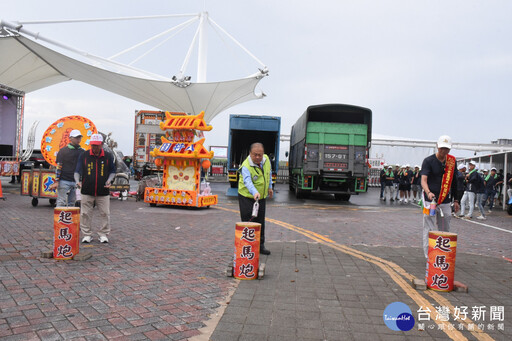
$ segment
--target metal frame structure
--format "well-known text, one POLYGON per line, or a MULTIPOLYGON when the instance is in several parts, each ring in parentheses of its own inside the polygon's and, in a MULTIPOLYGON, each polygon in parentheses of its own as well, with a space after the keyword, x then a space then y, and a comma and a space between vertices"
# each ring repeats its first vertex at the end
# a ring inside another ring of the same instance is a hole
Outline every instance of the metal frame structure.
POLYGON ((21 154, 22 149, 23 129, 24 107, 24 100, 25 94, 24 92, 10 87, 2 84, 0 84, 0 91, 16 97, 17 112, 16 114, 17 116, 16 129, 15 146, 14 155, 10 156, 0 156, 0 158, 5 159, 10 159, 14 160, 19 161, 21 154))
MULTIPOLYGON (((512 145, 491 144, 473 143, 460 143, 452 142, 452 149, 464 150, 468 150, 476 152, 512 152, 512 145)), ((437 141, 414 140, 392 139, 376 138, 372 138, 372 145, 400 146, 408 147, 412 147, 435 148, 437 141)))
POLYGON ((44 41, 60 48, 73 52, 107 66, 134 76, 142 76, 160 80, 175 82, 177 86, 186 86, 190 85, 190 76, 185 76, 186 70, 197 41, 198 49, 198 58, 197 83, 206 83, 207 57, 207 24, 209 24, 220 37, 223 40, 219 32, 223 33, 227 37, 260 65, 259 72, 249 76, 250 77, 262 74, 267 76, 268 72, 267 66, 256 57, 237 40, 212 19, 209 16, 208 12, 204 11, 196 14, 179 14, 147 16, 138 16, 111 18, 95 18, 60 20, 30 21, 24 21, 10 22, 3 20, 0 21, 0 25, 24 34, 33 38, 44 41), (38 32, 33 32, 24 28, 24 25, 33 24, 59 24, 93 22, 140 20, 174 18, 180 17, 191 18, 186 21, 151 37, 108 58, 100 57, 61 43, 43 36, 38 32), (195 34, 177 76, 173 76, 172 79, 132 67, 131 65, 159 47, 171 38, 195 22, 199 23, 195 34), (114 61, 114 58, 118 57, 124 54, 166 35, 171 35, 151 49, 147 51, 127 65, 114 61))

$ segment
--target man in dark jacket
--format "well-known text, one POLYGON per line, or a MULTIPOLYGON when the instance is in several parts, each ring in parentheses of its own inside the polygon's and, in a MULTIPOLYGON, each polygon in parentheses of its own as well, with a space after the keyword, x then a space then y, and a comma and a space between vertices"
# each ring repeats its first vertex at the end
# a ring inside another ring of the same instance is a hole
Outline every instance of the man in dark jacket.
POLYGON ((494 199, 496 195, 498 187, 498 185, 503 183, 503 180, 500 181, 500 179, 497 173, 497 169, 494 167, 492 167, 490 172, 491 173, 486 176, 484 180, 485 186, 485 193, 483 201, 485 207, 485 205, 488 200, 489 202, 489 209, 488 213, 491 213, 494 203, 494 199))
POLYGON ((458 166, 458 170, 456 175, 457 179, 457 193, 458 191, 457 197, 462 198, 465 190, 465 186, 466 166, 465 164, 461 164, 458 166))
POLYGON ((466 180, 466 189, 463 197, 461 201, 461 214, 458 216, 472 220, 475 203, 476 196, 480 180, 479 177, 476 166, 476 162, 472 160, 469 163, 469 171, 465 178, 466 180), (469 214, 465 215, 466 202, 469 207, 469 214))
POLYGON ((115 174, 115 164, 113 155, 103 150, 103 137, 99 134, 92 134, 90 141, 91 149, 82 153, 78 160, 77 166, 74 174, 77 187, 81 188, 82 199, 81 202, 81 230, 84 236, 82 240, 83 244, 92 242, 92 232, 91 228, 93 207, 94 201, 100 213, 101 227, 98 233, 100 243, 108 243, 108 236, 110 232, 110 206, 109 189, 115 174))
POLYGON ((380 183, 381 187, 380 194, 380 199, 385 201, 384 192, 386 185, 386 178, 387 164, 384 164, 382 169, 380 171, 380 183))
POLYGON ((75 129, 70 132, 69 137, 70 142, 67 146, 60 149, 56 158, 57 168, 55 180, 55 183, 50 186, 50 190, 57 189, 57 207, 63 207, 68 206, 72 207, 75 205, 76 197, 76 193, 75 189, 76 185, 74 177, 74 172, 76 168, 77 160, 84 150, 80 145, 82 135, 80 131, 75 129))

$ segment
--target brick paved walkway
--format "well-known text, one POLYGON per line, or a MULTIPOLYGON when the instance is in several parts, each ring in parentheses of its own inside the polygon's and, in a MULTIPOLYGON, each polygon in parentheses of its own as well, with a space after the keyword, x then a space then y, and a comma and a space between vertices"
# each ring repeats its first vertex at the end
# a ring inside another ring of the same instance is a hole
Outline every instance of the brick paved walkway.
MULTIPOLYGON (((302 338, 338 340, 337 336, 359 339, 375 335, 382 339, 396 339, 423 336, 428 339, 446 336, 432 331, 396 335, 382 324, 383 306, 392 300, 399 300, 413 306, 410 299, 393 284, 385 273, 369 264, 323 245, 311 244, 307 237, 274 224, 268 224, 267 234, 272 254, 268 259, 265 280, 241 282, 231 299, 227 294, 238 286, 238 281, 224 276, 225 265, 232 253, 234 222, 238 220, 236 200, 231 200, 221 195, 221 205, 234 213, 215 207, 199 210, 149 206, 131 199, 125 202, 111 200, 112 232, 109 245, 94 243, 81 248, 92 252, 93 257, 85 261, 58 261, 40 258, 41 251, 51 247, 53 235, 53 211, 47 200, 41 199, 38 207, 31 207, 30 198, 18 196, 19 186, 4 186, 5 201, 0 201, 0 340, 102 340, 109 339, 132 340, 181 340, 200 336, 200 330, 226 299, 231 301, 211 338, 223 340, 220 336, 261 339, 298 339, 302 338)), ((349 245, 395 262, 419 278, 424 275, 418 210, 412 207, 400 207, 374 203, 363 208, 360 197, 347 204, 314 200, 288 202, 291 197, 283 189, 268 208, 267 216, 304 228, 328 237, 340 244, 349 245)), ((453 227, 460 236, 457 278, 470 286, 469 294, 454 293, 446 294, 450 301, 468 305, 501 305, 505 307, 505 333, 490 334, 498 340, 503 335, 509 340, 511 311, 512 263, 503 260, 502 256, 510 257, 511 235, 456 220, 453 227)), ((510 229, 510 217, 498 212, 486 221, 510 229)))

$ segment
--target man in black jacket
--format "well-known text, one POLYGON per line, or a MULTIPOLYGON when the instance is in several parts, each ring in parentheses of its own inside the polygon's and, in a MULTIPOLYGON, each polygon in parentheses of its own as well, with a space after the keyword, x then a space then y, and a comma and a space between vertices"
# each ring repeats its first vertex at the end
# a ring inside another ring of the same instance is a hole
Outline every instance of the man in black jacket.
POLYGON ((93 207, 94 201, 100 213, 101 227, 98 233, 100 243, 108 243, 108 236, 110 232, 110 206, 109 189, 115 174, 115 165, 113 155, 103 150, 103 137, 99 134, 92 134, 90 141, 91 149, 82 153, 78 160, 77 166, 74 174, 77 185, 81 190, 82 197, 81 204, 81 230, 84 236, 82 240, 83 244, 92 242, 92 232, 91 228, 93 207))
POLYGON ((55 183, 50 186, 50 190, 57 189, 57 207, 69 206, 72 207, 75 205, 76 197, 74 173, 78 159, 84 150, 80 145, 82 135, 80 131, 75 129, 70 132, 69 137, 70 142, 67 146, 60 149, 56 158, 57 168, 55 180, 55 183))
POLYGON ((476 162, 472 160, 469 163, 469 170, 468 175, 467 173, 465 177, 466 183, 466 188, 463 197, 461 201, 461 214, 458 216, 470 219, 472 219, 479 182, 480 181, 476 166, 476 162), (466 202, 469 206, 469 214, 465 215, 466 202))

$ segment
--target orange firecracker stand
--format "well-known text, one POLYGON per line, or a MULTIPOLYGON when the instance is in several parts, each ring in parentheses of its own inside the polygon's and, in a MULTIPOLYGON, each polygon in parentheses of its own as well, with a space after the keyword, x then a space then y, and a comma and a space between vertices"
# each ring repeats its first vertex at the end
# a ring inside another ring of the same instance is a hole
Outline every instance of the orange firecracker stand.
POLYGON ((56 207, 54 210, 54 241, 53 258, 61 260, 71 259, 79 253, 79 242, 80 220, 80 208, 74 207, 56 207))
POLYGON ((235 237, 235 251, 233 265, 233 276, 238 279, 247 280, 257 279, 258 277, 260 246, 260 238, 261 224, 253 222, 236 222, 235 237))
POLYGON ((426 275, 426 286, 432 290, 448 292, 454 290, 454 278, 456 257, 457 239, 457 234, 453 233, 438 231, 430 231, 429 236, 428 259, 426 275))

